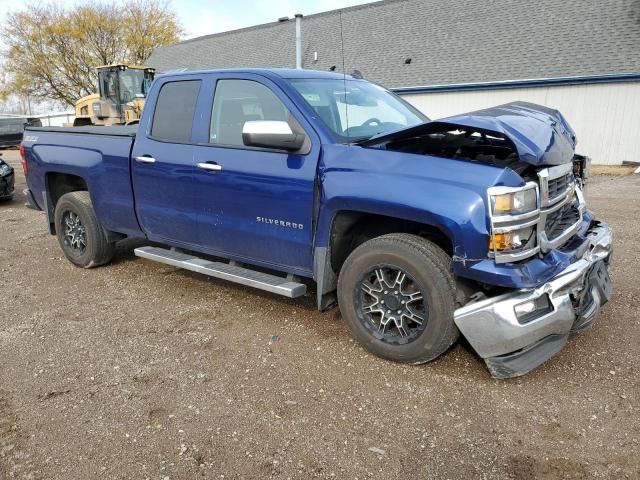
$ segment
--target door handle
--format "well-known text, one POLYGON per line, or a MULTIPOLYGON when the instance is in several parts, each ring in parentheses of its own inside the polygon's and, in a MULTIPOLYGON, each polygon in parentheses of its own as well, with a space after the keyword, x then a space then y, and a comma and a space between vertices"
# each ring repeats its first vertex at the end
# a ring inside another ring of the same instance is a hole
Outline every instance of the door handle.
POLYGON ((203 170, 210 171, 220 171, 222 170, 222 166, 218 164, 214 163, 209 163, 203 162, 197 164, 197 167, 203 170))
POLYGON ((151 164, 156 162, 156 159, 152 157, 148 156, 138 156, 134 158, 136 159, 135 160, 140 163, 146 163, 151 164))

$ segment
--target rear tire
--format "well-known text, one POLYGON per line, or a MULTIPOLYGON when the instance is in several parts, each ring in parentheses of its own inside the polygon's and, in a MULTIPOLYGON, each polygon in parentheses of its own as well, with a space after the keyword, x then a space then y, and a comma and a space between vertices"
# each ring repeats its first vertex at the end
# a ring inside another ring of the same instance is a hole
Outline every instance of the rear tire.
POLYGON ((115 243, 107 241, 107 235, 98 220, 92 205, 89 193, 85 191, 77 191, 63 195, 57 203, 55 210, 55 222, 56 234, 61 247, 67 259, 78 267, 90 268, 104 264, 111 260, 115 251, 115 243))
POLYGON ((454 312, 456 305, 456 284, 452 273, 451 258, 436 245, 416 235, 404 234, 388 234, 369 240, 350 253, 341 270, 338 283, 338 298, 343 320, 354 337, 365 349, 378 356, 402 363, 423 363, 435 359, 447 350, 458 338, 459 332, 454 322, 454 312))

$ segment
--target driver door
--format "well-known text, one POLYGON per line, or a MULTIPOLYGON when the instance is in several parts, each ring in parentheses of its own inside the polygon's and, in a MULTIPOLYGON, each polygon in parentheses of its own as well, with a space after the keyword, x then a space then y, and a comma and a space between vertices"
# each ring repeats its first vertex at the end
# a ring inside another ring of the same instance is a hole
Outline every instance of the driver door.
POLYGON ((207 250, 225 256, 268 266, 286 267, 290 270, 309 273, 312 269, 314 184, 319 153, 319 143, 313 131, 296 109, 294 104, 273 83, 258 75, 244 75, 241 79, 229 74, 218 74, 212 83, 210 116, 201 132, 202 138, 193 152, 196 166, 197 195, 200 200, 198 219, 200 241, 207 250), (303 128, 311 143, 305 153, 290 153, 280 150, 244 146, 242 134, 244 123, 252 120, 292 121, 303 128))

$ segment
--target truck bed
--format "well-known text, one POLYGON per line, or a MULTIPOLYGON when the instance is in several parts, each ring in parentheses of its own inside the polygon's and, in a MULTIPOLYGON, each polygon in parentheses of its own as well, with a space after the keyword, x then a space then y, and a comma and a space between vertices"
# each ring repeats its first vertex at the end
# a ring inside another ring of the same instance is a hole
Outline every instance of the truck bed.
POLYGON ((28 165, 28 185, 34 196, 37 206, 47 212, 51 224, 53 212, 48 205, 59 195, 65 191, 54 186, 59 182, 74 182, 86 185, 86 189, 90 192, 93 206, 103 225, 108 230, 133 236, 142 236, 134 211, 134 201, 130 170, 130 155, 136 135, 137 126, 127 126, 46 127, 27 127, 22 143, 31 149, 28 165), (44 201, 46 191, 55 198, 44 201))

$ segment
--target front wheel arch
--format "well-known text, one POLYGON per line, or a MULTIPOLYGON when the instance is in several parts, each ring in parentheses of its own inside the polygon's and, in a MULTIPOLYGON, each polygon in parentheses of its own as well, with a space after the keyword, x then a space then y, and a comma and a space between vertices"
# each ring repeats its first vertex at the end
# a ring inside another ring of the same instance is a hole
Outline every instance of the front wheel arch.
POLYGON ((330 223, 326 228, 329 233, 327 246, 317 246, 314 250, 314 278, 317 284, 317 306, 320 311, 328 310, 335 302, 335 291, 337 287, 339 273, 344 262, 352 251, 364 242, 386 234, 411 234, 419 236, 435 244, 451 256, 454 250, 454 240, 451 232, 433 224, 422 223, 410 220, 357 210, 340 210, 333 215, 330 223))

